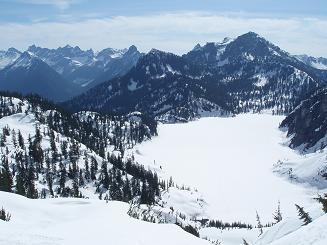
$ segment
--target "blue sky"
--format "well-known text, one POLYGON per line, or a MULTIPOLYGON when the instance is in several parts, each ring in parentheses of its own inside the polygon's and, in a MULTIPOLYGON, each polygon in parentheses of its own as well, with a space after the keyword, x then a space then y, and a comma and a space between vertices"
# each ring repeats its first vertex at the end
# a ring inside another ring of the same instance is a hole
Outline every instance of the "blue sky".
POLYGON ((291 53, 305 53, 317 56, 327 56, 327 0, 180 0, 121 0, 117 1, 103 0, 0 0, 0 32, 4 34, 0 41, 0 49, 5 49, 12 46, 25 50, 29 45, 34 44, 53 48, 67 44, 78 45, 84 48, 93 48, 97 50, 107 47, 123 48, 133 44, 137 45, 139 49, 146 52, 153 47, 181 54, 192 48, 197 43, 204 43, 208 41, 218 41, 227 36, 234 37, 248 31, 255 31, 291 53))

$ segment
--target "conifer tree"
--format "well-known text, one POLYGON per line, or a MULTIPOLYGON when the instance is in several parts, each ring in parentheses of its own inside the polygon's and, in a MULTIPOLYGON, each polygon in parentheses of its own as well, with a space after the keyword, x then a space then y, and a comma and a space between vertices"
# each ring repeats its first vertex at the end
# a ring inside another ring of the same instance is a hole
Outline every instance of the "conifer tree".
POLYGON ((12 174, 10 170, 8 162, 8 158, 5 156, 3 156, 2 160, 3 164, 2 169, 0 167, 0 189, 1 191, 12 192, 13 180, 12 174))
POLYGON ((63 155, 66 160, 68 158, 67 145, 68 145, 67 141, 62 141, 60 146, 62 155, 63 155))
POLYGON ((50 160, 47 156, 46 161, 46 178, 49 190, 51 196, 54 196, 53 187, 53 175, 50 165, 50 160))
POLYGON ((126 174, 126 178, 123 186, 123 201, 128 202, 130 199, 131 201, 132 196, 130 184, 130 182, 126 174))
POLYGON ((5 211, 6 210, 2 207, 0 210, 0 220, 7 221, 7 222, 10 221, 11 217, 11 215, 5 211))
POLYGON ((86 181, 90 181, 91 177, 91 175, 89 165, 88 158, 86 155, 84 164, 85 168, 85 177, 86 181))
POLYGON ((26 196, 29 198, 35 199, 38 197, 38 193, 35 187, 35 175, 36 175, 33 163, 26 157, 27 164, 26 164, 28 167, 27 171, 26 186, 26 196))
POLYGON ((299 218, 303 221, 303 225, 306 225, 312 222, 312 219, 309 215, 309 213, 305 212, 303 207, 300 206, 296 204, 295 205, 298 211, 298 214, 299 218))
POLYGON ((108 190, 109 188, 109 178, 107 166, 107 162, 103 161, 101 167, 100 182, 103 186, 105 188, 108 190))
POLYGON ((90 172, 90 176, 92 180, 95 180, 96 178, 96 170, 95 165, 93 160, 91 163, 90 172))
POLYGON ((143 180, 142 185, 141 195, 140 199, 140 203, 143 204, 149 204, 148 195, 147 184, 145 180, 143 180))
POLYGON ((52 153, 52 159, 55 161, 57 161, 58 153, 57 146, 56 148, 55 138, 54 131, 52 130, 50 130, 50 135, 49 133, 50 139, 50 145, 52 153))
POLYGON ((327 213, 327 193, 325 193, 324 196, 319 195, 318 198, 316 198, 317 201, 321 203, 323 207, 322 206, 322 210, 326 213, 327 213))
POLYGON ((18 142, 21 149, 24 149, 25 148, 24 139, 19 129, 18 134, 18 142))
POLYGON ((243 245, 250 245, 247 241, 243 238, 243 245))
POLYGON ((263 233, 263 226, 260 219, 258 212, 256 210, 256 215, 257 227, 259 230, 259 235, 260 237, 263 233))
POLYGON ((26 177, 26 173, 24 167, 20 164, 18 164, 17 167, 16 184, 16 193, 20 195, 25 196, 26 194, 25 183, 26 177))
POLYGON ((74 197, 78 197, 80 196, 79 193, 78 177, 77 175, 76 175, 73 180, 73 195, 74 197))
POLYGON ((273 217, 275 221, 275 223, 277 223, 281 221, 282 219, 282 215, 280 207, 280 201, 278 201, 278 204, 277 209, 273 215, 273 217))
POLYGON ((65 190, 65 186, 67 174, 65 165, 61 162, 59 164, 59 181, 60 193, 62 196, 66 196, 65 190))
POLYGON ((79 173, 79 186, 84 186, 85 182, 84 180, 82 168, 81 170, 80 168, 79 173))

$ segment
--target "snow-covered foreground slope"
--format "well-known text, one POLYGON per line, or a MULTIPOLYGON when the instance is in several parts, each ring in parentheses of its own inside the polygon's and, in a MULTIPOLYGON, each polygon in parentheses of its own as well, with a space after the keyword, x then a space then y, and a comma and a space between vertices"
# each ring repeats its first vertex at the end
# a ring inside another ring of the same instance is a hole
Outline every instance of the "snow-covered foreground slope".
POLYGON ((307 209, 313 219, 313 222, 307 225, 303 225, 303 222, 297 217, 290 217, 283 220, 267 230, 255 243, 257 245, 264 245, 268 244, 275 245, 294 245, 292 244, 301 245, 323 245, 327 244, 327 234, 326 230, 327 220, 327 215, 322 212, 321 208, 311 207, 307 209))
POLYGON ((316 202, 311 198, 317 195, 317 190, 312 187, 307 187, 293 183, 273 173, 273 167, 279 160, 284 161, 291 159, 299 159, 303 157, 283 144, 286 140, 283 132, 277 128, 284 117, 261 114, 245 114, 230 118, 205 118, 185 124, 164 124, 159 126, 159 136, 134 148, 136 160, 155 169, 163 176, 167 178, 171 175, 178 184, 186 184, 197 188, 203 195, 208 204, 205 207, 207 216, 225 221, 240 221, 255 224, 255 212, 258 211, 263 223, 272 222, 272 214, 280 200, 283 217, 296 216, 295 202, 305 207, 310 206, 316 202))
POLYGON ((128 204, 121 202, 109 201, 107 204, 105 201, 86 199, 62 198, 41 200, 41 199, 34 200, 30 199, 10 193, 0 192, 0 203, 11 213, 12 217, 10 222, 4 222, 0 220, 0 245, 36 244, 41 245, 89 244, 139 245, 151 245, 155 244, 166 245, 199 245, 210 244, 206 241, 198 238, 184 231, 176 225, 168 224, 154 224, 134 219, 127 215, 128 204))

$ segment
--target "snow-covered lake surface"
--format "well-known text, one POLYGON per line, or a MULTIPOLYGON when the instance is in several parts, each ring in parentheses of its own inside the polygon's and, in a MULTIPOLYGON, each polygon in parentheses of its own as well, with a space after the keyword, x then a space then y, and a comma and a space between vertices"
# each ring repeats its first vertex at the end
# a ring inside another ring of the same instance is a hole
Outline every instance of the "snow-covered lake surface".
POLYGON ((235 117, 225 118, 205 118, 185 124, 164 124, 159 126, 159 136, 136 147, 135 152, 135 157, 138 162, 155 169, 163 176, 167 178, 171 175, 177 184, 184 184, 197 188, 203 195, 208 204, 206 211, 208 216, 226 221, 240 221, 255 224, 255 215, 257 210, 263 222, 272 222, 272 214, 276 208, 279 200, 284 217, 296 215, 295 203, 305 206, 309 206, 316 202, 311 199, 318 192, 313 188, 293 183, 273 173, 272 169, 274 164, 279 160, 297 159, 302 157, 285 145, 286 140, 285 133, 277 128, 284 117, 265 114, 243 114, 235 117))

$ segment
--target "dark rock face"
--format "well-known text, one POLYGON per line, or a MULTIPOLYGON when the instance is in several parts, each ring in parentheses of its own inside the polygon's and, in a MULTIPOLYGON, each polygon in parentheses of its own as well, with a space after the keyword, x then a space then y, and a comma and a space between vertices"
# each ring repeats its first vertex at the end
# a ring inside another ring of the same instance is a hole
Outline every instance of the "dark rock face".
POLYGON ((327 136, 327 87, 316 92, 307 99, 301 102, 299 106, 297 106, 293 112, 291 112, 281 124, 281 127, 288 127, 288 136, 291 137, 291 141, 290 146, 293 148, 301 146, 305 149, 308 149, 315 146, 317 148, 313 150, 326 147, 327 143, 326 134, 327 136))

